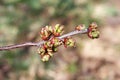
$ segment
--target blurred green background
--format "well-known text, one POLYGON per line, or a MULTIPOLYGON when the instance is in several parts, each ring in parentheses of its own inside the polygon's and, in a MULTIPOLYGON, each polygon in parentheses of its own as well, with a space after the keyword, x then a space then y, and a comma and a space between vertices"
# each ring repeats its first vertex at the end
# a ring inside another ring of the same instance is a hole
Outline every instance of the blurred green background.
POLYGON ((0 0, 0 46, 22 43, 31 41, 32 42, 36 42, 40 40, 41 40, 40 37, 39 32, 41 28, 47 25, 51 25, 53 26, 58 23, 64 25, 65 27, 65 33, 67 33, 73 30, 76 26, 80 24, 85 24, 87 27, 91 22, 95 22, 99 25, 100 33, 100 38, 96 40, 92 40, 87 37, 87 35, 83 35, 79 34, 73 37, 76 40, 77 48, 73 50, 69 50, 65 49, 62 47, 60 47, 58 52, 54 54, 54 56, 47 62, 42 62, 40 59, 39 55, 37 53, 37 48, 35 47, 28 47, 6 51, 1 51, 0 54, 0 80, 120 80, 120 71, 119 73, 120 67, 120 12, 120 7, 119 5, 120 1, 118 0, 0 0))

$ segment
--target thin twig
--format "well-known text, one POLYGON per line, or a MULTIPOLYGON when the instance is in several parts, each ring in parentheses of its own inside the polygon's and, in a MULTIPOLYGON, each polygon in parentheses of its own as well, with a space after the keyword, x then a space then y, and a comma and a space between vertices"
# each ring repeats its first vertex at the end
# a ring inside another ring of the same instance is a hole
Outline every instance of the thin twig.
MULTIPOLYGON (((28 42, 21 44, 14 45, 4 46, 0 47, 0 51, 13 49, 18 48, 30 46, 38 46, 38 47, 42 45, 45 41, 42 41, 38 42, 28 42)), ((87 32, 87 29, 79 31, 77 30, 73 31, 69 33, 63 35, 57 38, 62 39, 66 37, 71 36, 72 36, 76 34, 80 34, 79 33, 83 34, 87 32)))
POLYGON ((87 29, 79 31, 77 30, 73 31, 69 33, 63 35, 59 37, 58 38, 62 39, 63 38, 77 34, 81 34, 79 33, 83 34, 87 32, 87 29))
POLYGON ((4 50, 8 50, 17 48, 29 46, 34 46, 34 43, 28 42, 26 43, 13 45, 5 46, 0 47, 0 51, 4 50))

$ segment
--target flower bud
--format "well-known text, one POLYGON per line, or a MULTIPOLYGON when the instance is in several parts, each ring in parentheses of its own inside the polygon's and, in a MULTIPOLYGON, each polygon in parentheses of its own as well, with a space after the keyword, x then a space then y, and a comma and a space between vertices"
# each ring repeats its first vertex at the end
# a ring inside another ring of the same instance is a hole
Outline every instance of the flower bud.
POLYGON ((45 28, 47 31, 52 33, 53 30, 51 26, 46 26, 45 28))
POLYGON ((43 55, 41 58, 42 61, 48 61, 50 57, 50 55, 46 54, 47 55, 43 55))
POLYGON ((94 22, 90 24, 88 29, 90 30, 93 29, 97 29, 98 27, 96 23, 94 22))
POLYGON ((95 29, 92 29, 92 30, 88 32, 88 36, 93 39, 94 39, 99 37, 99 31, 95 29))
POLYGON ((75 47, 75 41, 71 38, 65 38, 64 41, 64 46, 67 47, 75 47))
POLYGON ((97 30, 98 28, 97 24, 93 22, 93 23, 90 24, 88 28, 88 34, 87 32, 88 37, 92 38, 93 39, 94 39, 99 37, 99 31, 97 30))
POLYGON ((38 53, 41 55, 44 55, 45 53, 46 52, 44 47, 42 47, 38 49, 38 53))
POLYGON ((75 30, 79 30, 77 31, 84 30, 85 29, 85 25, 81 24, 82 25, 77 25, 79 26, 75 27, 75 30))
POLYGON ((44 48, 50 48, 54 45, 50 42, 52 41, 48 41, 44 43, 44 48))
POLYGON ((54 36, 58 37, 59 36, 63 33, 63 26, 61 26, 59 24, 55 25, 55 27, 53 28, 53 32, 54 36))
POLYGON ((51 26, 47 26, 43 28, 42 27, 40 34, 41 38, 44 40, 48 40, 52 32, 52 27, 51 26))
POLYGON ((53 47, 57 47, 61 45, 62 43, 63 42, 59 39, 55 37, 54 36, 51 40, 51 43, 55 46, 53 47))
POLYGON ((50 54, 48 55, 53 56, 53 52, 52 48, 48 48, 47 50, 47 54, 50 54))

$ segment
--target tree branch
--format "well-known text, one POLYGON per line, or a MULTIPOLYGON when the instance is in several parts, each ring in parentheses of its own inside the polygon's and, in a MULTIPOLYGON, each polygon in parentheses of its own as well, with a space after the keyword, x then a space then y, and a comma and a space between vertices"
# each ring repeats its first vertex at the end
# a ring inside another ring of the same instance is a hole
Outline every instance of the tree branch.
MULTIPOLYGON (((38 47, 42 45, 45 41, 41 41, 39 42, 27 42, 22 44, 12 45, 6 46, 2 46, 0 47, 0 51, 7 50, 11 50, 12 49, 24 47, 31 46, 38 46, 38 47)), ((82 34, 87 33, 87 29, 79 31, 77 30, 73 31, 69 33, 63 35, 57 38, 62 39, 66 37, 71 36, 72 36, 76 34, 80 34, 81 33, 82 34)))
POLYGON ((26 43, 13 45, 5 46, 0 47, 0 51, 4 50, 8 50, 17 48, 29 46, 34 46, 34 43, 28 42, 26 43))

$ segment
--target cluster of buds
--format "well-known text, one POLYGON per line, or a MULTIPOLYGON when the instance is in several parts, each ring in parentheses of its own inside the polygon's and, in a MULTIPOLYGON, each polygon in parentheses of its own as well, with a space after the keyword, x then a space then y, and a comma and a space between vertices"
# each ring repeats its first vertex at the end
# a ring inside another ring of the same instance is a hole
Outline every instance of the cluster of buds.
POLYGON ((42 61, 48 61, 50 58, 51 57, 53 56, 53 53, 57 51, 57 47, 63 44, 65 47, 74 47, 75 42, 70 38, 61 39, 57 38, 62 35, 63 31, 63 26, 60 26, 58 23, 57 25, 53 26, 55 27, 47 26, 41 29, 40 35, 43 40, 45 40, 45 42, 38 50, 38 52, 40 56, 42 61))
POLYGON ((69 47, 75 47, 75 42, 72 38, 68 37, 66 38, 64 38, 64 45, 66 48, 69 47))
POLYGON ((40 35, 43 40, 48 40, 52 32, 52 27, 51 26, 47 26, 44 28, 42 28, 40 34, 42 35, 40 35))
POLYGON ((63 31, 63 26, 61 26, 58 24, 56 25, 54 26, 56 27, 47 26, 41 29, 40 34, 41 38, 44 40, 49 40, 50 36, 53 35, 56 37, 60 37, 58 36, 62 35, 63 31))
MULTIPOLYGON (((53 26, 55 27, 47 26, 41 29, 40 35, 43 40, 45 41, 38 50, 38 52, 40 56, 42 61, 48 61, 50 58, 51 57, 53 56, 53 53, 57 51, 57 47, 61 46, 59 45, 63 45, 66 47, 64 48, 75 47, 75 42, 72 38, 68 36, 61 39, 60 38, 61 34, 62 36, 63 30, 63 26, 60 26, 58 23, 57 25, 53 26)), ((99 30, 98 32, 96 23, 92 23, 92 25, 91 23, 87 29, 87 33, 90 38, 95 39, 93 38, 98 38, 99 36, 99 30)), ((85 25, 79 25, 74 29, 80 31, 84 31, 86 29, 85 25)))
POLYGON ((96 23, 91 23, 88 28, 88 33, 87 33, 89 37, 93 39, 98 38, 99 38, 99 34, 98 27, 96 23))
POLYGON ((62 35, 63 31, 63 26, 60 26, 58 23, 53 29, 53 33, 55 37, 57 37, 61 35, 62 35))

